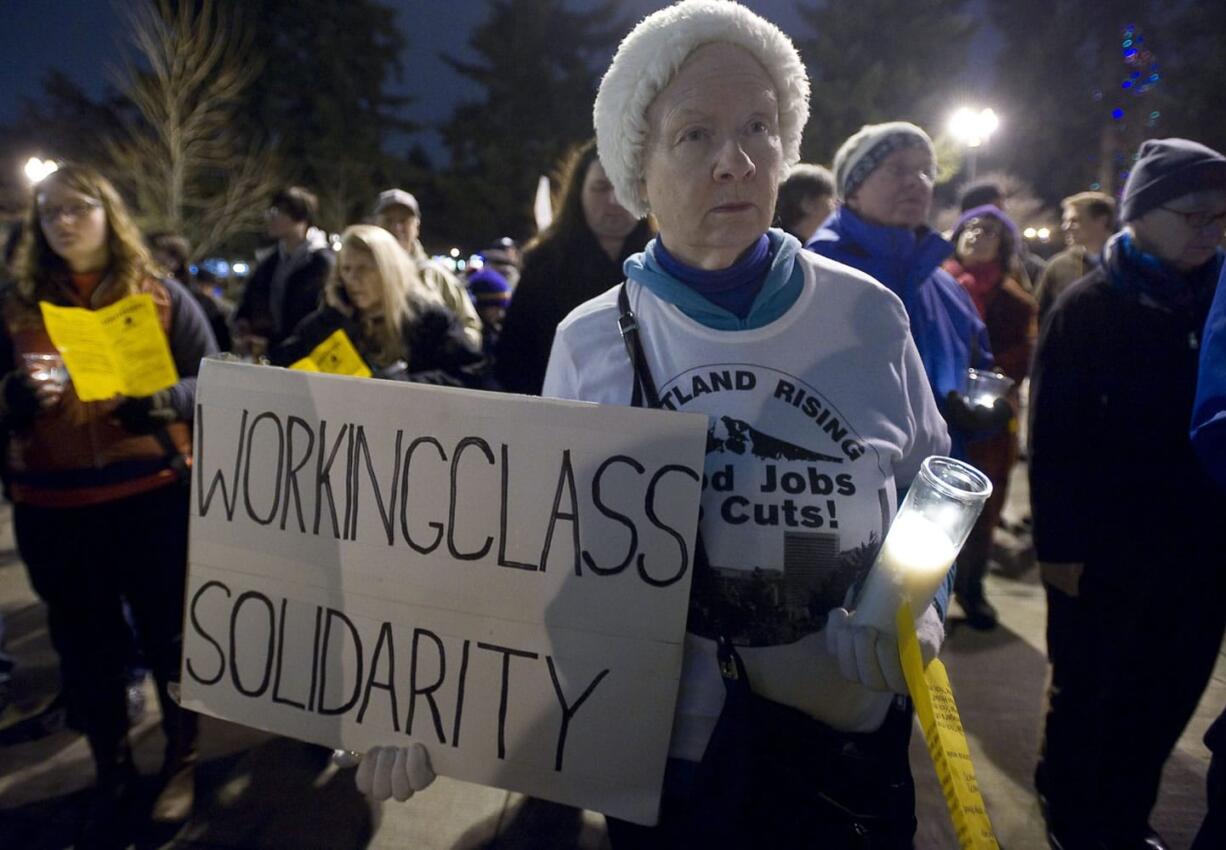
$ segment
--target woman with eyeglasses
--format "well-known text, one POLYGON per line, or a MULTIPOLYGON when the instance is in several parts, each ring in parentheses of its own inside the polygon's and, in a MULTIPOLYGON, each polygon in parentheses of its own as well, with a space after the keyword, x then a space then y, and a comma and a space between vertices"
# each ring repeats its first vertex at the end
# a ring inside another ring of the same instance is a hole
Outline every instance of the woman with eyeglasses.
POLYGON ((162 789, 152 815, 167 821, 185 819, 192 806, 196 719, 168 697, 167 685, 179 677, 189 502, 187 481, 196 376, 201 358, 218 350, 207 321, 190 294, 174 281, 158 279, 143 240, 111 182, 92 169, 68 164, 36 186, 15 265, 15 283, 0 294, 0 423, 8 444, 3 466, 18 547, 33 586, 46 605, 52 641, 60 657, 63 686, 73 712, 82 720, 96 769, 96 788, 79 829, 77 848, 127 846, 124 817, 136 774, 130 749, 124 687, 129 635, 122 608, 128 601, 157 685, 167 740, 162 789), (179 376, 177 384, 146 397, 82 401, 49 336, 40 304, 96 310, 138 293, 151 296, 179 376))
POLYGON ((1019 452, 1016 418, 1020 403, 1019 388, 1028 373, 1037 333, 1037 302, 1019 283, 1022 270, 1016 247, 1021 240, 1015 224, 996 206, 986 205, 967 210, 958 221, 951 236, 956 256, 945 261, 944 268, 967 291, 986 326, 997 369, 1015 382, 1006 399, 996 401, 1008 418, 1006 426, 990 433, 975 433, 965 446, 970 462, 989 477, 994 489, 959 556, 955 592, 971 626, 986 629, 994 626, 998 615, 984 594, 983 582, 992 545, 992 535, 1007 499, 1009 476, 1019 452))
POLYGON ((416 268, 388 230, 372 225, 353 225, 342 233, 340 255, 324 290, 324 305, 301 321, 289 337, 269 355, 273 365, 288 366, 301 359, 339 330, 343 330, 375 376, 418 382, 463 386, 479 386, 482 354, 470 340, 462 324, 452 312, 425 294, 416 268))

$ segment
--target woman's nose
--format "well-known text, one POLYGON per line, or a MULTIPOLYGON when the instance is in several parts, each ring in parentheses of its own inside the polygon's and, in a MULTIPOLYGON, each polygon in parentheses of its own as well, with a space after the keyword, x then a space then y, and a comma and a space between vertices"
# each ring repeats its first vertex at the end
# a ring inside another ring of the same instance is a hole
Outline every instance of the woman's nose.
POLYGON ((747 179, 756 172, 756 167, 751 158, 737 140, 731 139, 721 146, 716 166, 715 179, 722 181, 730 180, 737 181, 747 179))

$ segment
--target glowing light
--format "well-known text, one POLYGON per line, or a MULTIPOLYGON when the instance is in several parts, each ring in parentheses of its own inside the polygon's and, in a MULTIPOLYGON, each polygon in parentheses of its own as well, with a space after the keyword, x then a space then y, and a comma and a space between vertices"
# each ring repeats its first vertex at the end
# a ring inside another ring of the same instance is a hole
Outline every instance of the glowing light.
POLYGON ((1113 119, 1118 120, 1122 119, 1124 115, 1124 109, 1117 108, 1112 111, 1112 115, 1113 119))
POLYGON ((968 147, 975 148, 985 144, 999 127, 1000 121, 994 110, 987 108, 977 110, 967 107, 957 109, 951 116, 947 126, 949 133, 968 147))
POLYGON ((1121 85, 1123 89, 1128 89, 1132 87, 1132 82, 1127 80, 1123 81, 1121 85))
POLYGON ((460 253, 459 248, 453 248, 449 250, 449 254, 453 259, 459 257, 460 253))
POLYGON ((244 276, 248 274, 250 270, 249 264, 245 262, 239 261, 232 264, 232 269, 235 275, 244 276))
POLYGON ((1031 240, 1035 239, 1037 237, 1038 233, 1037 229, 1033 227, 1028 227, 1024 229, 1023 234, 1024 238, 1031 240))
POLYGON ((1150 119, 1157 120, 1160 116, 1160 111, 1154 111, 1150 113, 1150 119))
POLYGON ((44 161, 37 157, 31 157, 26 162, 24 166, 24 173, 27 180, 31 185, 36 185, 53 173, 58 170, 59 166, 57 162, 49 159, 44 161))
POLYGON ((1045 242, 1049 240, 1051 236, 1051 230, 1047 227, 1042 227, 1037 230, 1037 235, 1040 240, 1045 242))

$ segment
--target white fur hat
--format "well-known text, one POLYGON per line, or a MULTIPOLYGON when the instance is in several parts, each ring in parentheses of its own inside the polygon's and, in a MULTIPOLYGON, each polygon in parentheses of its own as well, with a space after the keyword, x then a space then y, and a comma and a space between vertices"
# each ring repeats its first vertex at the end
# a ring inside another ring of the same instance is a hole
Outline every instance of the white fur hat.
POLYGON ((647 201, 640 188, 644 168, 643 157, 648 133, 647 110, 659 92, 666 87, 695 48, 711 43, 729 43, 746 49, 758 60, 774 82, 778 101, 784 178, 789 167, 799 161, 801 136, 809 114, 809 81, 804 64, 790 39, 776 26, 733 0, 685 0, 647 16, 624 38, 602 80, 595 101, 593 113, 599 158, 614 188, 618 202, 640 218, 648 212, 647 201))

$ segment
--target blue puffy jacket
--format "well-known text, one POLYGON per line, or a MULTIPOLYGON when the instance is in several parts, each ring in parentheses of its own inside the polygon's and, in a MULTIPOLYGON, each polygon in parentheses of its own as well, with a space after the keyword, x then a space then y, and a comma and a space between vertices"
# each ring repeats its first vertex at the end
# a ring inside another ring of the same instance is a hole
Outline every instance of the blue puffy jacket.
POLYGON ((1201 344, 1196 398, 1193 410, 1191 439, 1208 472, 1222 487, 1226 489, 1226 267, 1218 281, 1216 294, 1207 318, 1201 344))
MULTIPOLYGON (((843 205, 829 217, 808 247, 812 251, 867 273, 899 295, 910 318, 911 331, 938 405, 944 410, 945 398, 951 391, 962 392, 967 367, 991 368, 992 360, 986 327, 968 294, 940 265, 953 251, 953 245, 934 231, 919 231, 871 224, 843 205)), ((966 435, 950 425, 951 454, 964 460, 966 435)))

